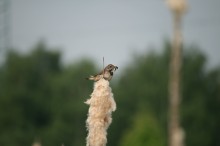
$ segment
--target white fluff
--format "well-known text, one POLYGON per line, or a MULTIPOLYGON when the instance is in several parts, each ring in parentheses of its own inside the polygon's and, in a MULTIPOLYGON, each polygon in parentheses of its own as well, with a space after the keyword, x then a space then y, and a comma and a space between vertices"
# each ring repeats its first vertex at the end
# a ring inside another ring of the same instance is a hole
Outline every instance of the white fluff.
POLYGON ((112 112, 116 110, 116 104, 114 100, 112 91, 108 81, 104 79, 100 79, 100 80, 94 83, 94 89, 90 99, 88 99, 85 103, 89 105, 90 105, 88 113, 88 117, 86 121, 86 125, 88 132, 87 139, 87 146, 105 146, 107 142, 107 137, 106 139, 107 134, 107 130, 112 121, 111 114, 112 112))

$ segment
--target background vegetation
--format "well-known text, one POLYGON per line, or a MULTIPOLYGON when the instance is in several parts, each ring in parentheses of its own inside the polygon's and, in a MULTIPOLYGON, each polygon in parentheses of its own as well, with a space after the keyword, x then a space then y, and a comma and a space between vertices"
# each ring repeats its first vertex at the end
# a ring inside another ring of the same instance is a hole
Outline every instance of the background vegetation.
MULTIPOLYGON (((35 141, 40 141, 43 146, 59 146, 64 143, 67 146, 81 146, 85 145, 86 132, 85 123, 88 107, 84 102, 92 92, 93 83, 83 79, 88 75, 99 71, 92 60, 86 58, 67 66, 61 65, 61 54, 58 52, 48 51, 47 46, 43 43, 39 43, 32 52, 26 55, 22 55, 17 52, 12 51, 8 53, 6 61, 0 68, 0 146, 30 146, 35 141)), ((162 53, 153 51, 149 53, 143 52, 144 53, 134 55, 130 63, 124 69, 114 75, 118 77, 113 78, 112 86, 115 99, 117 103, 117 109, 113 116, 113 122, 108 131, 108 146, 167 146, 167 135, 168 83, 168 71, 170 44, 165 42, 162 53)), ((206 69, 207 58, 195 45, 184 49, 184 55, 182 73, 182 90, 181 123, 185 131, 186 136, 185 141, 186 146, 219 146, 220 124, 220 67, 216 67, 212 69, 206 69)))

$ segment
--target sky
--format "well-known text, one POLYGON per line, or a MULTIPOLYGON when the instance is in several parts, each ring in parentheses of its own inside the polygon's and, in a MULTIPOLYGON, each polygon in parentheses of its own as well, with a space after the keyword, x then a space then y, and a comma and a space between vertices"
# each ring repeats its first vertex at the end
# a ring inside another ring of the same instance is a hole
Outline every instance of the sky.
MULTIPOLYGON (((30 51, 40 40, 44 40, 49 47, 61 51, 62 55, 62 59, 65 64, 70 64, 85 57, 93 58, 101 67, 102 59, 104 55, 106 64, 111 63, 122 67, 132 60, 132 53, 146 53, 152 48, 161 52, 165 39, 172 39, 172 15, 164 0, 61 0, 11 0, 10 13, 11 11, 11 38, 12 46, 18 51, 26 53, 30 51)), ((207 54, 209 61, 208 65, 215 66, 220 64, 220 8, 220 0, 188 0, 188 11, 183 17, 183 41, 186 46, 194 44, 198 45, 203 52, 207 54)))

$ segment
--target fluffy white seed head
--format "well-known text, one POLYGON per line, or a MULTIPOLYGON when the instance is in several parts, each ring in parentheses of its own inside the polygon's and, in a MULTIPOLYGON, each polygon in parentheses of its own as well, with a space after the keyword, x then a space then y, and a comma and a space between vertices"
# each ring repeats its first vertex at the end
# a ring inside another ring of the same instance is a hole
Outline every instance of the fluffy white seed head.
POLYGON ((86 101, 85 103, 89 105, 88 117, 86 121, 86 126, 88 131, 87 140, 87 146, 105 146, 107 142, 107 137, 106 139, 107 134, 107 130, 112 121, 111 114, 112 112, 116 110, 116 104, 114 100, 112 91, 109 85, 109 81, 108 81, 104 79, 100 79, 100 80, 94 83, 94 89, 91 95, 91 98, 86 101))

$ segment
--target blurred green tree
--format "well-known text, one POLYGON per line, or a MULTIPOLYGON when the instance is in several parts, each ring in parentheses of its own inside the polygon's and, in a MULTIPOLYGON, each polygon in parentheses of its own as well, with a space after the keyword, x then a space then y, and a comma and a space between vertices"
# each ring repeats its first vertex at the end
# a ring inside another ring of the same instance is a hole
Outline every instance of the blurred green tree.
MULTIPOLYGON (((129 66, 124 70, 118 83, 115 88, 114 93, 118 107, 118 110, 113 114, 114 121, 110 130, 109 138, 110 140, 109 145, 118 145, 121 140, 122 136, 127 129, 132 129, 134 118, 136 114, 144 109, 150 113, 154 118, 158 125, 161 129, 159 135, 162 135, 162 139, 166 139, 167 111, 167 86, 168 74, 169 52, 169 48, 170 46, 168 42, 165 46, 164 52, 158 53, 152 51, 148 53, 136 54, 133 61, 129 63, 129 66)), ((146 117, 151 117, 147 115, 149 113, 146 113, 146 117)), ((166 141, 160 143, 166 143, 166 141)), ((156 136, 151 135, 155 138, 156 136)))
POLYGON ((86 112, 86 107, 83 103, 89 95, 92 86, 92 82, 87 82, 84 78, 88 76, 88 72, 95 72, 95 67, 91 60, 84 60, 65 68, 61 67, 60 56, 60 52, 48 51, 45 44, 41 42, 34 49, 34 51, 27 55, 20 55, 15 52, 9 52, 5 65, 1 67, 0 72, 0 145, 4 146, 9 145, 13 146, 14 145, 18 146, 31 145, 36 140, 41 141, 43 145, 55 145, 59 146, 63 143, 67 145, 84 145, 86 134, 85 126, 86 112))
POLYGON ((183 91, 182 108, 181 106, 182 114, 182 124, 185 129, 186 137, 186 145, 191 146, 195 145, 206 146, 216 146, 220 145, 219 137, 219 133, 220 127, 218 123, 220 123, 220 80, 220 70, 219 66, 209 71, 206 67, 206 58, 204 54, 200 52, 197 46, 192 46, 190 51, 186 52, 184 56, 183 75, 183 86, 182 93, 183 91))
POLYGON ((85 121, 87 116, 87 106, 83 103, 89 96, 92 91, 92 82, 85 80, 85 77, 91 73, 95 72, 95 68, 94 64, 92 64, 90 60, 82 60, 75 64, 70 66, 63 70, 63 73, 55 78, 52 83, 53 87, 53 95, 54 100, 52 101, 53 109, 54 120, 53 122, 44 134, 44 139, 45 145, 61 145, 62 143, 66 145, 85 145, 86 131, 85 125, 85 121))
POLYGON ((134 121, 131 127, 132 128, 127 130, 129 131, 125 131, 121 141, 121 146, 146 146, 161 146, 165 145, 164 141, 165 143, 164 137, 162 134, 161 129, 159 125, 157 120, 155 120, 154 116, 149 113, 151 112, 145 111, 141 111, 134 117, 134 121))
POLYGON ((60 55, 57 53, 50 53, 45 50, 45 46, 43 43, 39 43, 34 51, 31 55, 23 56, 15 52, 9 52, 8 57, 5 64, 2 68, 1 75, 1 82, 0 105, 1 103, 0 118, 1 122, 0 127, 1 130, 0 135, 0 145, 30 145, 33 141, 33 137, 39 134, 39 132, 50 124, 52 120, 50 104, 51 98, 50 80, 52 79, 53 74, 60 71, 59 60, 60 55))
MULTIPOLYGON (((161 127, 160 131, 163 138, 167 140, 167 115, 168 99, 167 95, 168 75, 168 69, 170 44, 166 42, 164 51, 161 53, 157 53, 153 51, 144 55, 136 55, 133 61, 129 63, 129 65, 123 72, 119 81, 114 90, 116 100, 118 107, 117 112, 113 115, 114 119, 109 135, 109 145, 123 145, 125 140, 123 135, 130 135, 126 138, 131 142, 137 140, 135 133, 140 128, 137 126, 132 126, 135 120, 139 121, 135 115, 142 110, 139 110, 143 108, 152 111, 148 114, 155 116, 155 120, 159 127, 161 127), (131 137, 135 137, 133 141, 131 137)), ((204 54, 195 46, 191 46, 184 49, 183 55, 184 54, 182 74, 182 93, 181 118, 181 122, 184 128, 186 137, 185 140, 186 145, 191 146, 197 145, 208 146, 215 146, 219 145, 218 137, 220 128, 218 123, 220 122, 220 91, 220 69, 217 67, 211 70, 206 68, 206 59, 204 54)), ((144 125, 138 125, 141 127, 144 125)))
MULTIPOLYGON (((44 43, 39 43, 31 53, 26 55, 21 55, 15 52, 9 52, 7 59, 4 65, 0 67, 0 146, 27 146, 32 144, 36 140, 41 141, 42 145, 52 146, 69 145, 75 145, 80 146, 85 145, 86 132, 85 123, 88 108, 83 102, 88 98, 92 91, 93 83, 83 79, 90 74, 96 73, 97 70, 92 60, 87 59, 83 59, 69 66, 62 66, 60 59, 61 56, 59 52, 49 51, 44 43)), ((117 110, 113 114, 113 122, 108 131, 108 145, 115 146, 132 144, 139 145, 167 145, 167 120, 168 94, 167 90, 169 54, 170 47, 170 43, 165 43, 163 51, 160 53, 152 51, 148 53, 136 54, 133 59, 121 73, 119 80, 112 85, 114 96, 117 103, 117 110)), ((205 56, 195 45, 184 49, 182 76, 182 89, 181 122, 184 128, 186 135, 185 142, 187 146, 201 145, 202 146, 216 146, 220 145, 218 138, 220 129, 220 68, 206 69, 206 63, 207 61, 205 56)))

